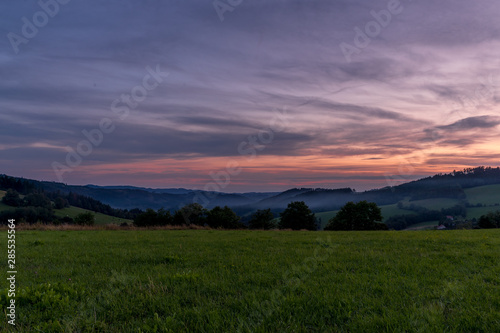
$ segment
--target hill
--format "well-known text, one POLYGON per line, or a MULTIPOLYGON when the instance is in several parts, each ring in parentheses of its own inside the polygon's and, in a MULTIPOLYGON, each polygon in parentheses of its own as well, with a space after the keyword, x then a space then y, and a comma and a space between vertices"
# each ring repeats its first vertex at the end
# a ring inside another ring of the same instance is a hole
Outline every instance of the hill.
POLYGON ((361 192, 357 192, 349 188, 334 189, 312 188, 295 188, 282 192, 271 192, 227 193, 192 190, 182 188, 166 189, 157 189, 128 186, 98 186, 94 185, 78 186, 52 182, 29 180, 11 177, 0 188, 38 189, 50 193, 71 194, 93 199, 96 203, 90 203, 88 199, 76 200, 70 204, 82 208, 99 207, 99 209, 90 208, 111 216, 131 218, 129 212, 135 208, 144 209, 149 208, 156 209, 163 208, 172 212, 186 205, 197 202, 210 209, 216 206, 228 206, 241 216, 247 216, 256 210, 270 208, 277 215, 292 201, 303 201, 326 222, 336 211, 348 201, 358 202, 364 200, 377 203, 382 208, 385 219, 395 216, 414 213, 406 207, 395 207, 399 202, 407 206, 416 206, 431 210, 443 210, 460 204, 467 208, 467 218, 478 217, 484 213, 495 209, 495 205, 500 205, 500 168, 480 167, 452 172, 448 174, 440 174, 396 186, 361 192))
MULTIPOLYGON (((53 209, 56 216, 61 218, 66 217, 75 218, 78 214, 90 212, 95 215, 95 223, 98 225, 115 224, 119 224, 124 223, 131 224, 133 221, 129 219, 125 219, 112 216, 73 206, 70 206, 65 208, 59 209, 53 209)), ((1 202, 1 200, 7 191, 0 191, 0 212, 16 209, 1 202)))

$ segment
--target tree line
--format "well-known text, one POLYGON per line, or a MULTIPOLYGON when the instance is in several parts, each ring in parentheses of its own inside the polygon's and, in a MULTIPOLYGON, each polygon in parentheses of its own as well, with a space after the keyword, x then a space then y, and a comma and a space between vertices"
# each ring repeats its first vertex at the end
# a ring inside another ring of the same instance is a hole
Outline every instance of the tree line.
POLYGON ((2 222, 10 218, 31 223, 41 222, 58 224, 63 223, 79 223, 72 218, 68 217, 57 217, 53 209, 61 209, 72 206, 124 219, 133 219, 144 211, 137 209, 117 209, 110 206, 90 197, 71 192, 64 194, 59 191, 53 192, 46 192, 37 182, 20 178, 16 178, 5 175, 0 175, 0 190, 7 191, 2 200, 3 203, 13 208, 0 212, 0 218, 2 222))
POLYGON ((134 225, 139 227, 160 226, 172 225, 176 226, 187 225, 205 226, 216 229, 260 229, 267 230, 276 228, 298 230, 304 229, 309 230, 318 230, 317 222, 314 214, 304 202, 291 202, 286 209, 281 213, 279 221, 276 221, 276 217, 271 211, 271 209, 262 209, 255 212, 245 221, 227 206, 223 207, 217 206, 209 210, 197 203, 193 203, 185 206, 177 210, 172 214, 168 211, 163 209, 156 211, 152 209, 148 209, 134 218, 134 225))
MULTIPOLYGON (((187 205, 178 210, 173 214, 166 210, 161 209, 157 211, 150 209, 134 218, 134 225, 140 227, 176 225, 189 225, 206 226, 211 228, 232 229, 260 229, 264 230, 275 229, 308 230, 319 230, 321 226, 315 215, 303 201, 296 201, 288 204, 287 208, 276 217, 269 208, 258 210, 251 215, 246 222, 227 206, 223 207, 218 206, 209 210, 196 203, 187 205)), ((382 217, 380 208, 374 203, 363 201, 358 203, 348 202, 335 217, 330 220, 324 230, 388 230, 387 226, 381 222, 382 217)))

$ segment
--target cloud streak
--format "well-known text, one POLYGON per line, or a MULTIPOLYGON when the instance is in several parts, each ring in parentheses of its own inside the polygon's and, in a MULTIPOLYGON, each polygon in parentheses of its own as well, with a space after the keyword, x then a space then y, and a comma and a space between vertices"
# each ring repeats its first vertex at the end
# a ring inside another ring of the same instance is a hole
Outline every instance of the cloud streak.
MULTIPOLYGON (((497 85, 500 63, 497 55, 500 50, 498 11, 500 6, 495 0, 476 2, 461 0, 400 2, 404 9, 348 64, 339 45, 343 42, 352 43, 357 28, 374 19, 371 13, 388 7, 388 1, 351 0, 347 1, 293 0, 243 2, 221 22, 211 2, 92 1, 71 1, 15 54, 7 37, 0 40, 0 160, 3 173, 48 180, 56 180, 50 163, 65 159, 65 146, 75 147, 83 138, 81 130, 95 128, 102 118, 111 118, 117 128, 65 180, 70 183, 128 184, 154 187, 158 184, 200 188, 210 172, 223 168, 228 160, 238 160, 246 171, 232 179, 234 190, 276 190, 313 183, 333 187, 346 185, 361 188, 386 185, 383 173, 397 172, 401 160, 412 160, 418 154, 418 163, 411 162, 417 176, 483 164, 494 164, 499 126, 497 85), (145 66, 158 63, 170 76, 123 120, 111 111, 111 103, 142 81, 145 66), (259 153, 258 161, 248 161, 238 153, 238 144, 266 128, 276 109, 288 108, 290 116, 285 130, 275 134, 272 143, 259 153), (180 178, 163 164, 173 165, 180 178), (449 156, 450 150, 457 153, 456 160, 449 156), (358 172, 364 176, 356 178, 350 172, 358 172), (265 162, 266 168, 253 168, 265 162), (315 161, 321 168, 312 167, 315 161)), ((41 8, 34 2, 5 2, 0 4, 0 30, 22 34, 23 17, 30 17, 41 8)))

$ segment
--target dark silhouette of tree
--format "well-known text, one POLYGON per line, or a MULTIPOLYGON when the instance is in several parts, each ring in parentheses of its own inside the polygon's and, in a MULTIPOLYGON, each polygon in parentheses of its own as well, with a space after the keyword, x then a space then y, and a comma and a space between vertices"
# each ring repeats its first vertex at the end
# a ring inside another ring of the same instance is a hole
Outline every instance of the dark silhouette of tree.
POLYGON ((229 207, 225 206, 222 208, 219 206, 217 206, 208 212, 206 221, 208 226, 212 228, 216 228, 233 229, 242 228, 243 226, 240 222, 240 217, 233 211, 229 207))
POLYGON ((138 227, 160 226, 173 225, 173 219, 171 214, 169 211, 162 208, 155 212, 153 209, 147 209, 146 212, 137 215, 134 219, 134 225, 138 227))
POLYGON ((147 209, 146 211, 138 215, 134 218, 134 220, 133 224, 138 227, 145 227, 158 225, 158 213, 152 209, 147 209))
POLYGON ((54 208, 57 209, 62 209, 66 207, 69 207, 69 204, 67 200, 62 197, 56 197, 54 200, 54 208))
POLYGON ((41 207, 49 209, 52 209, 52 205, 51 201, 45 194, 41 193, 32 193, 27 195, 26 195, 24 199, 25 203, 24 205, 26 206, 41 207))
POLYGON ((94 214, 90 212, 85 212, 87 213, 81 213, 77 215, 74 219, 75 223, 79 225, 84 225, 91 226, 95 224, 95 216, 94 214))
POLYGON ((18 207, 22 205, 23 201, 20 197, 18 192, 12 189, 8 189, 6 193, 2 199, 2 202, 7 205, 14 207, 18 207))
POLYGON ((485 215, 483 215, 479 218, 478 225, 481 228, 487 229, 496 228, 500 228, 500 211, 495 211, 497 212, 491 212, 485 215))
POLYGON ((304 201, 296 201, 288 204, 287 208, 280 214, 281 218, 279 225, 279 229, 286 229, 299 230, 303 229, 312 230, 317 230, 316 218, 314 214, 305 203, 304 201))
POLYGON ((161 226, 172 225, 173 223, 173 218, 170 212, 171 211, 169 211, 162 208, 159 211, 158 209, 156 221, 157 225, 161 226))
POLYGON ((381 209, 374 203, 370 203, 366 201, 362 201, 357 203, 349 202, 340 209, 336 216, 331 219, 325 229, 326 230, 386 230, 387 228, 386 224, 376 222, 382 221, 381 209))
POLYGON ((173 225, 188 225, 192 224, 200 226, 205 226, 208 211, 199 204, 197 203, 192 203, 181 208, 175 212, 173 219, 173 225))
POLYGON ((265 210, 258 210, 252 214, 251 219, 248 224, 250 229, 262 229, 267 230, 272 229, 276 227, 274 223, 271 221, 275 218, 270 208, 265 210))

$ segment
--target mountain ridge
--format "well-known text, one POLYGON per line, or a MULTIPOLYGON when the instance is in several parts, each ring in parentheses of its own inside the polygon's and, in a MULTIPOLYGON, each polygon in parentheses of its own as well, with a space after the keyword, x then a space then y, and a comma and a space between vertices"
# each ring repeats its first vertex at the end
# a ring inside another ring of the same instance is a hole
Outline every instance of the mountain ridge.
POLYGON ((438 174, 395 186, 391 186, 359 192, 349 188, 328 189, 324 188, 292 188, 282 192, 249 192, 237 193, 211 192, 181 188, 160 188, 156 189, 123 185, 119 186, 77 185, 70 185, 54 182, 32 180, 18 177, 12 178, 28 180, 41 189, 48 192, 75 193, 87 196, 116 208, 125 209, 139 208, 144 209, 148 208, 157 209, 162 208, 173 211, 191 203, 198 202, 200 197, 207 198, 206 207, 211 208, 218 206, 229 206, 241 215, 260 209, 270 208, 274 211, 279 211, 285 208, 290 201, 304 201, 316 212, 335 210, 349 201, 359 201, 366 200, 381 205, 394 204, 402 200, 417 200, 437 198, 446 198, 461 199, 465 198, 464 189, 472 187, 493 184, 500 184, 500 167, 476 167, 452 172, 448 174, 438 174))

